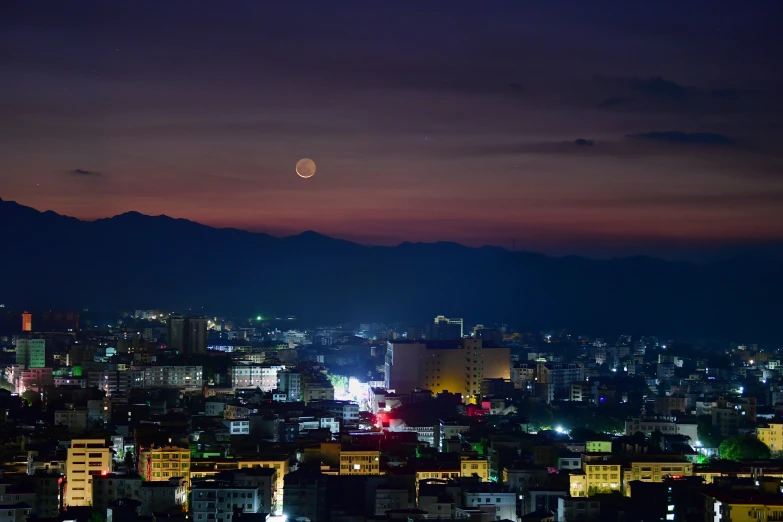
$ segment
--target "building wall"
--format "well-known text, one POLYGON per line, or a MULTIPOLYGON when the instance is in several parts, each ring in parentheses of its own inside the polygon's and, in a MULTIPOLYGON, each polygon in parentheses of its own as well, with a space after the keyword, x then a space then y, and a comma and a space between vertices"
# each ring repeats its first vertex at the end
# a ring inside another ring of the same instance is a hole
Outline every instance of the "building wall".
POLYGON ((190 473, 191 457, 189 448, 178 447, 174 446, 166 446, 168 447, 143 449, 139 452, 138 465, 138 470, 140 475, 144 480, 154 482, 171 480, 171 478, 180 477, 185 479, 185 488, 189 487, 191 475, 190 473))
POLYGON ((380 451, 348 451, 340 450, 340 475, 380 475, 380 451))
POLYGON ((112 464, 110 450, 103 439, 73 439, 70 447, 67 451, 67 460, 66 464, 67 482, 65 493, 65 506, 92 506, 93 474, 101 475, 110 473, 112 464))
POLYGON ((757 437, 765 444, 769 447, 772 452, 778 452, 783 450, 783 424, 779 423, 773 423, 768 425, 768 427, 761 427, 757 429, 757 437))
POLYGON ((483 379, 510 379, 510 348, 484 348, 480 339, 463 339, 459 340, 430 343, 388 342, 385 369, 386 387, 400 393, 408 393, 417 388, 427 389, 436 393, 449 392, 462 395, 466 400, 481 393, 481 383, 483 379))

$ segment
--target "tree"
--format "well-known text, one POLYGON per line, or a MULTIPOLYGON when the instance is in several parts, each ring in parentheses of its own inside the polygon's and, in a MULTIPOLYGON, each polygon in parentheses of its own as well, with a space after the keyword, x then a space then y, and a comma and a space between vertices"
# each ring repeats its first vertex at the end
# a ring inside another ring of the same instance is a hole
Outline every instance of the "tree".
POLYGON ((130 470, 134 470, 134 466, 133 451, 129 449, 125 452, 124 459, 124 463, 130 470))
POLYGON ((27 390, 20 395, 24 401, 26 405, 31 406, 37 403, 41 402, 40 394, 36 391, 32 390, 27 390))
POLYGON ((87 522, 105 522, 105 517, 100 511, 96 510, 93 510, 87 522))
POLYGON ((719 445, 719 454, 722 459, 737 461, 742 460, 759 460, 768 459, 772 456, 769 447, 754 436, 748 435, 741 435, 726 439, 719 445))

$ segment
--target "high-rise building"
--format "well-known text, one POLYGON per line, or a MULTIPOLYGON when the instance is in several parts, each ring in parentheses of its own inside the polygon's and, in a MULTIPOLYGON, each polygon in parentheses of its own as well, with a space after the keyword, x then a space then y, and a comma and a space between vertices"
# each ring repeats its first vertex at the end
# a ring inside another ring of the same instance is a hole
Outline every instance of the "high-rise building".
POLYGON ((541 396, 549 402, 556 399, 566 399, 570 398, 571 386, 572 382, 580 382, 584 380, 584 371, 583 367, 575 363, 538 363, 536 371, 541 396))
POLYGON ((187 328, 186 343, 187 349, 187 353, 194 354, 205 354, 207 351, 207 319, 204 317, 189 317, 186 322, 187 328))
POLYGON ((425 389, 438 393, 446 391, 462 395, 466 399, 480 393, 482 379, 510 379, 510 349, 503 347, 499 348, 485 347, 480 339, 456 339, 448 341, 429 341, 425 342, 407 341, 389 341, 387 349, 385 367, 385 387, 398 393, 408 393, 418 388, 425 389))
POLYGON ((67 453, 66 469, 67 477, 67 485, 64 504, 69 507, 84 506, 90 506, 94 503, 92 498, 93 490, 93 475, 106 475, 111 472, 112 461, 110 448, 104 439, 73 439, 67 453))
POLYGON ((168 318, 167 329, 167 338, 168 348, 175 350, 178 354, 202 354, 207 352, 207 319, 204 317, 191 317, 173 314, 168 318))
POLYGON ((427 340, 449 340, 462 338, 464 334, 463 329, 463 318, 450 318, 440 315, 434 318, 433 323, 429 325, 427 336, 427 340))
POLYGON ((301 373, 289 370, 277 371, 278 386, 277 387, 280 392, 286 394, 286 400, 290 402, 295 402, 301 400, 301 373))
POLYGON ((46 360, 45 339, 23 339, 19 338, 16 344, 16 363, 25 369, 36 368, 44 368, 46 365, 46 360))
POLYGON ((28 312, 24 312, 22 315, 22 331, 25 332, 31 332, 32 330, 32 314, 28 312))

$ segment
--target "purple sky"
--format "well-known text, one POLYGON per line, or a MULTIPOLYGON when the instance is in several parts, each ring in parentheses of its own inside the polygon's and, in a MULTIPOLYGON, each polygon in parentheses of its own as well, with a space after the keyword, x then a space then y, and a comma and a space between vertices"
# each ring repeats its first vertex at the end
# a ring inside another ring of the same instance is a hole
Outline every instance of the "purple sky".
POLYGON ((447 240, 473 245, 490 244, 548 252, 599 255, 647 253, 783 240, 783 72, 782 3, 765 2, 724 5, 714 2, 385 2, 188 2, 15 2, 0 11, 3 51, 0 55, 0 198, 91 220, 132 210, 187 218, 208 224, 281 234, 313 229, 328 235, 377 244, 447 240), (293 168, 302 156, 314 159, 319 169, 313 179, 299 179, 293 168))

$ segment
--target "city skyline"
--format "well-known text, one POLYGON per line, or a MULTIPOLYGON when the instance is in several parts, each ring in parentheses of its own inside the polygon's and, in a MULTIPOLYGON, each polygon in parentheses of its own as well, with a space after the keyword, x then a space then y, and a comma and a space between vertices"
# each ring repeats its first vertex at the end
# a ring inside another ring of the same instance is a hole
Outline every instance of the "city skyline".
POLYGON ((287 235, 309 230, 362 243, 390 245, 406 241, 454 241, 472 246, 487 244, 557 254, 671 256, 683 249, 710 250, 739 245, 762 245, 783 240, 781 158, 777 151, 780 75, 773 58, 782 49, 774 23, 779 6, 755 5, 732 8, 699 2, 683 6, 609 4, 598 13, 584 6, 499 6, 449 2, 448 9, 406 4, 383 7, 348 2, 336 7, 238 4, 235 9, 216 11, 203 4, 183 8, 149 3, 91 8, 53 3, 45 10, 18 4, 2 22, 7 32, 7 80, 2 87, 4 110, 0 198, 89 220, 131 211, 189 219, 210 225, 287 235), (318 163, 318 174, 309 180, 297 177, 294 164, 305 156, 318 163), (290 27, 308 27, 305 39, 290 27))

